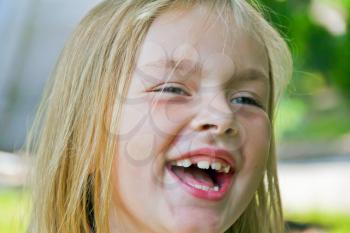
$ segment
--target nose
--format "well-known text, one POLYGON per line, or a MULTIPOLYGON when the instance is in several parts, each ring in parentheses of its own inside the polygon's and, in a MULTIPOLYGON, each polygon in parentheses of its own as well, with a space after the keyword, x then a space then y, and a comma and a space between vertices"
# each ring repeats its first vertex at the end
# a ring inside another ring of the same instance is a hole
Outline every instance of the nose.
POLYGON ((209 131, 213 133, 218 135, 222 135, 223 134, 232 136, 237 134, 238 132, 238 130, 237 129, 226 124, 222 122, 218 123, 207 123, 201 122, 203 123, 198 123, 198 127, 195 128, 199 131, 209 131))
POLYGON ((200 111, 192 121, 191 124, 191 128, 195 131, 208 131, 213 134, 220 135, 225 135, 232 136, 238 134, 238 128, 236 122, 235 116, 231 108, 227 104, 220 101, 216 101, 216 103, 212 102, 211 104, 206 104, 204 108, 200 110, 200 111))

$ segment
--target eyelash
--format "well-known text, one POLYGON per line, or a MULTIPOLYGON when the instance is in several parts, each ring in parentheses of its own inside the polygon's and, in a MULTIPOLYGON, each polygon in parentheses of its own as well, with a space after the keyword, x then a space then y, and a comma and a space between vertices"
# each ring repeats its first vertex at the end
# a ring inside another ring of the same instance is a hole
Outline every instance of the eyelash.
POLYGON ((236 103, 239 104, 245 104, 255 106, 261 108, 263 108, 260 103, 253 98, 244 96, 240 96, 232 99, 233 100, 239 100, 242 102, 240 103, 236 103), (244 102, 246 103, 241 103, 244 102))
MULTIPOLYGON (((172 90, 170 89, 174 90, 178 90, 182 91, 185 95, 189 96, 189 94, 181 88, 173 86, 168 86, 166 87, 154 90, 156 92, 162 91, 163 92, 170 92, 165 90, 172 90)), ((178 94, 180 93, 171 92, 171 93, 178 94)))
MULTIPOLYGON (((238 104, 245 104, 255 106, 261 108, 263 108, 260 103, 253 98, 245 96, 240 96, 232 99, 233 100, 240 100, 239 103, 235 103, 238 104)), ((153 91, 158 92, 160 91, 165 92, 169 92, 169 90, 179 90, 186 95, 189 96, 189 94, 183 89, 179 87, 171 86, 166 86, 168 87, 160 88, 153 91)), ((170 91, 170 93, 176 94, 180 94, 178 93, 177 93, 170 91)))

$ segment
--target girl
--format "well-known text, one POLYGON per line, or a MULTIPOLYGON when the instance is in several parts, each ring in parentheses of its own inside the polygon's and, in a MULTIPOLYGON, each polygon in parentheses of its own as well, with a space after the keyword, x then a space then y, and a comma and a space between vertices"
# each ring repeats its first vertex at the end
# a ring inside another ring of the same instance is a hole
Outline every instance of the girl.
POLYGON ((37 156, 33 193, 33 211, 29 232, 41 233, 94 232, 98 233, 115 232, 209 232, 280 233, 284 231, 276 168, 273 131, 274 109, 281 93, 291 74, 291 60, 289 50, 281 37, 263 18, 257 9, 257 4, 242 0, 211 1, 187 0, 106 0, 94 8, 81 22, 63 50, 53 76, 47 88, 28 142, 30 152, 37 156))

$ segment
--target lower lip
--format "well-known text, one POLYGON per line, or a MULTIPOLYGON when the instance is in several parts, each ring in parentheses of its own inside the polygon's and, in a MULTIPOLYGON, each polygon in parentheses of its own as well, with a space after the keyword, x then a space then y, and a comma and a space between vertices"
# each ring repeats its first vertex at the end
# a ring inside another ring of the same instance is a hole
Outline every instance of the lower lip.
POLYGON ((207 191, 198 189, 184 182, 172 171, 170 166, 166 167, 168 171, 181 185, 187 192, 196 197, 202 199, 212 201, 218 201, 224 198, 226 195, 232 183, 233 178, 233 174, 230 175, 224 178, 220 188, 218 191, 210 190, 207 191))

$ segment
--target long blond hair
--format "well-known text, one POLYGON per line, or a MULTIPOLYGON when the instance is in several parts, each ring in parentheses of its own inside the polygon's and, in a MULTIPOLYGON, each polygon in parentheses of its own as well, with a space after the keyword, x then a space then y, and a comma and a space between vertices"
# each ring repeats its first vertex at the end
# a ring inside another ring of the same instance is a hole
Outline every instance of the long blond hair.
MULTIPOLYGON (((91 10, 78 26, 64 48, 54 72, 48 83, 33 126, 28 136, 27 152, 36 155, 36 164, 32 181, 33 189, 33 208, 28 232, 37 233, 71 233, 88 232, 105 233, 109 232, 109 221, 108 217, 111 204, 111 177, 112 163, 116 150, 117 135, 118 129, 120 115, 135 64, 136 52, 142 43, 150 25, 157 16, 166 10, 181 5, 188 7, 203 3, 219 4, 232 10, 236 21, 244 28, 248 28, 262 40, 266 48, 270 64, 270 83, 272 87, 269 115, 272 122, 274 115, 273 110, 284 87, 291 75, 292 64, 288 47, 282 38, 264 19, 256 3, 239 0, 213 1, 187 0, 106 0, 91 10)), ((273 140, 272 140, 269 158, 263 180, 246 210, 227 232, 262 233, 283 233, 283 218, 276 171, 276 159, 273 140)))

